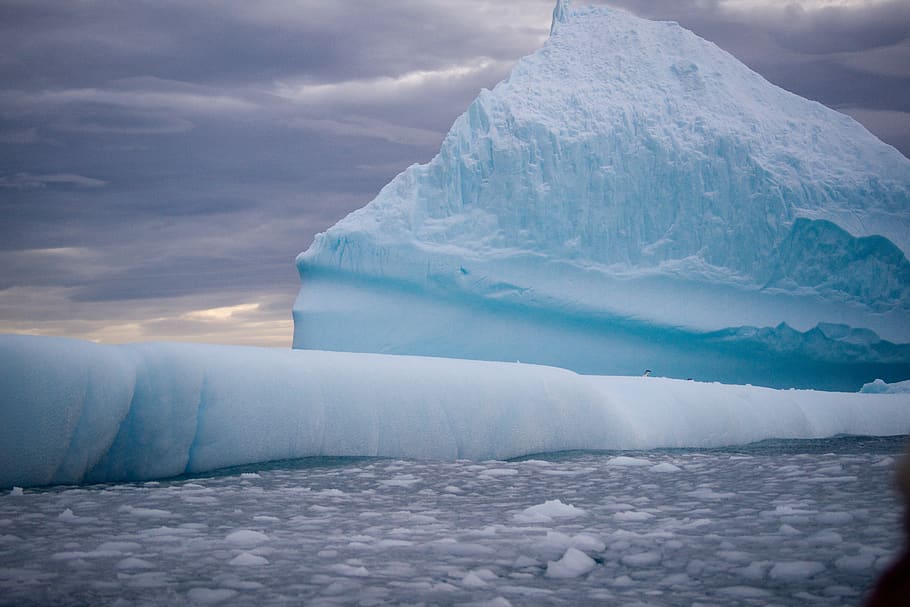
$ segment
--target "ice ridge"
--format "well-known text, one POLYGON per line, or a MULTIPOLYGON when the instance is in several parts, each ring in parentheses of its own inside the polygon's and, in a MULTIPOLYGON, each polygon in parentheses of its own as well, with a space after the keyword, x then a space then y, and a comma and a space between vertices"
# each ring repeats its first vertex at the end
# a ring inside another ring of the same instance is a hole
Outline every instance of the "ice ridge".
MULTIPOLYGON (((599 373, 640 373, 640 365, 685 368, 676 348, 650 348, 651 361, 633 355, 637 346, 619 335, 624 327, 652 335, 651 344, 677 340, 681 332, 700 345, 721 330, 735 335, 742 327, 775 328, 783 323, 802 335, 825 323, 876 333, 884 349, 910 342, 910 161, 849 117, 776 87, 716 46, 674 23, 646 21, 607 7, 577 7, 561 0, 554 9, 552 35, 540 50, 518 62, 507 79, 479 95, 453 125, 435 158, 398 174, 371 202, 321 234, 296 260, 303 284, 295 308, 295 347, 532 361, 599 373), (511 322, 515 315, 538 318, 523 328, 547 337, 546 346, 515 338, 491 349, 483 335, 511 322), (559 323, 582 323, 590 335, 581 358, 573 338, 559 336, 559 323), (625 348, 634 351, 625 367, 614 355, 625 348)), ((822 386, 835 369, 822 366, 833 359, 847 372, 844 383, 827 387, 855 389, 883 374, 893 380, 910 378, 910 358, 884 356, 855 367, 836 343, 803 378, 785 377, 788 360, 739 371, 706 368, 702 378, 780 386, 822 386)), ((774 340, 760 346, 773 354, 774 340)))
MULTIPOLYGON (((69 339, 0 335, 0 487, 157 479, 239 465, 312 456, 374 456, 434 459, 503 459, 538 453, 582 449, 642 449, 664 447, 706 447, 743 444, 769 438, 821 438, 840 434, 885 435, 906 432, 910 425, 906 390, 877 394, 779 390, 655 378, 586 376, 562 369, 534 365, 386 355, 166 343, 106 346, 69 339)), ((878 383, 875 392, 889 392, 888 386, 878 383)))

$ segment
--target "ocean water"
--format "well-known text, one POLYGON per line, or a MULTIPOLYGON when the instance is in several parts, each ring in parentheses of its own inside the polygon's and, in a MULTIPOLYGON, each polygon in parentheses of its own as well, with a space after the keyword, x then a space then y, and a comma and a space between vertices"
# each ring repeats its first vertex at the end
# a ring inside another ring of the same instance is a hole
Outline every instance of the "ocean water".
POLYGON ((559 453, 507 461, 412 461, 354 458, 314 458, 223 470, 215 474, 156 482, 15 490, 0 495, 0 605, 344 604, 637 605, 856 605, 900 548, 900 503, 891 479, 907 437, 871 438, 844 437, 826 440, 766 442, 730 449, 559 453))

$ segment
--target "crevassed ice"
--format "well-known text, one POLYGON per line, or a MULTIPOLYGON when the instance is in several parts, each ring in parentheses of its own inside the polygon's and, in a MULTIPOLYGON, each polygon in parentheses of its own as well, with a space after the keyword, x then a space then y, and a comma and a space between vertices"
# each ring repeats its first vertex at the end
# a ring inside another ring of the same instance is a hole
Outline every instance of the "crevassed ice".
POLYGON ((855 390, 878 377, 891 381, 910 378, 910 161, 851 118, 776 87, 713 44, 672 23, 646 21, 607 7, 575 8, 561 1, 555 10, 552 34, 541 50, 521 60, 506 80, 481 94, 454 123, 435 159, 402 172, 369 203, 320 235, 297 260, 303 284, 295 307, 295 347, 539 362, 591 373, 640 373, 648 367, 674 377, 855 390))
POLYGON ((905 434, 910 427, 906 393, 877 394, 782 390, 643 377, 597 377, 536 365, 401 356, 166 343, 109 346, 58 338, 0 335, 0 487, 153 479, 244 464, 311 456, 378 456, 435 459, 502 459, 537 453, 581 449, 633 449, 735 445, 771 438, 829 437, 839 434, 882 435, 905 434))

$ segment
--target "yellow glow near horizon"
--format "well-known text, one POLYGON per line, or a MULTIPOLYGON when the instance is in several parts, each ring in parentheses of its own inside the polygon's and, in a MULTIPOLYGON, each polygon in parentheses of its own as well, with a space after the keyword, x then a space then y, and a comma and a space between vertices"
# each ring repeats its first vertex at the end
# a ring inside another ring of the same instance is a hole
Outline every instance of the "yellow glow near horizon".
POLYGON ((238 315, 257 311, 261 308, 259 303, 246 303, 237 305, 191 311, 184 314, 183 318, 190 320, 215 321, 224 321, 229 320, 238 315))

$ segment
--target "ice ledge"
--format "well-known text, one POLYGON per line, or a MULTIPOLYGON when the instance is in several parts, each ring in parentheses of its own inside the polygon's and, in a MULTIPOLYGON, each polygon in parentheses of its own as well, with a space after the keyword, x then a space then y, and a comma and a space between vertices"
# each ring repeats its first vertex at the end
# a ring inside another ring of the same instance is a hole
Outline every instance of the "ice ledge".
POLYGON ((504 459, 537 453, 582 449, 704 448, 748 443, 771 438, 823 438, 840 434, 893 435, 910 431, 910 394, 870 394, 785 390, 641 377, 583 376, 555 367, 433 358, 167 343, 105 346, 75 340, 0 335, 0 487, 89 482, 147 480, 238 465, 311 456, 373 456, 434 459, 504 459))

